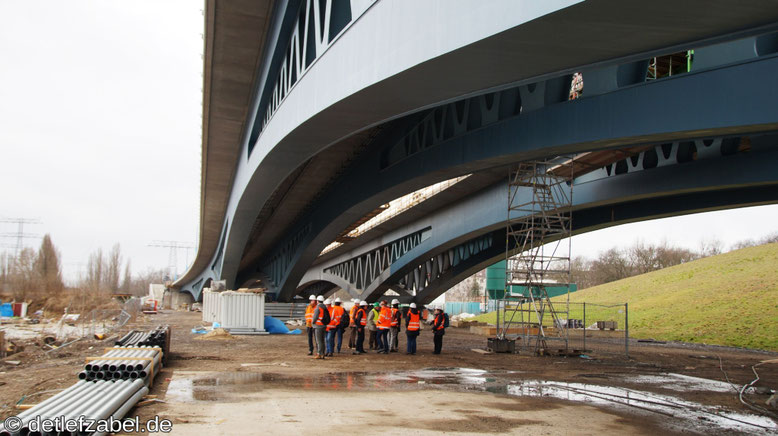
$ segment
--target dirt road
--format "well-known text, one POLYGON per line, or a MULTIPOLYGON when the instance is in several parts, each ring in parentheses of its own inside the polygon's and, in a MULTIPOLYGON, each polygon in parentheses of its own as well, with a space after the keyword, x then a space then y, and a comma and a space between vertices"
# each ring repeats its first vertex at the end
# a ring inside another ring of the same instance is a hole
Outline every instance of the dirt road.
MULTIPOLYGON (((225 340, 203 340, 189 331, 201 323, 200 313, 170 312, 148 317, 145 325, 170 324, 173 332, 169 365, 161 371, 151 392, 164 401, 137 408, 136 413, 144 420, 156 415, 169 418, 174 424, 174 434, 193 434, 225 427, 241 434, 276 434, 353 422, 370 422, 401 434, 408 427, 421 434, 443 431, 461 434, 537 432, 547 434, 577 433, 606 434, 677 432, 723 433, 764 429, 752 426, 710 427, 709 422, 722 410, 751 416, 726 382, 722 368, 735 386, 750 382, 754 377, 751 366, 761 361, 778 357, 772 353, 716 347, 643 344, 631 344, 630 357, 591 354, 592 359, 475 353, 471 349, 485 347, 486 338, 452 328, 447 331, 442 355, 432 355, 432 334, 424 331, 419 339, 419 353, 411 357, 403 353, 354 355, 344 346, 344 353, 322 361, 309 358, 306 335, 243 336, 225 340), (651 402, 670 401, 707 409, 694 427, 670 410, 645 411, 632 400, 622 400, 633 405, 618 405, 620 396, 629 396, 631 391, 651 395, 651 402), (590 390, 606 387, 621 390, 595 394, 590 390)), ((0 405, 3 417, 14 414, 13 406, 22 396, 71 385, 85 357, 106 346, 96 341, 82 341, 52 357, 29 353, 19 366, 4 365, 0 379, 0 405)), ((778 388, 778 365, 760 366, 761 387, 778 388)), ((24 401, 31 404, 46 397, 42 394, 24 401)), ((753 401, 763 401, 766 396, 753 394, 753 401)))

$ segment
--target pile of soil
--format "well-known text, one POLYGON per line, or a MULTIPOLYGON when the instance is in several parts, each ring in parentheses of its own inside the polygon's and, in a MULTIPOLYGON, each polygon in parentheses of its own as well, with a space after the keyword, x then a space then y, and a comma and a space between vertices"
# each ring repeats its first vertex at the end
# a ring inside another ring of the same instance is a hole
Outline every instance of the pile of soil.
POLYGON ((217 328, 208 333, 201 336, 196 337, 195 339, 202 340, 234 340, 238 338, 232 335, 223 328, 217 328))

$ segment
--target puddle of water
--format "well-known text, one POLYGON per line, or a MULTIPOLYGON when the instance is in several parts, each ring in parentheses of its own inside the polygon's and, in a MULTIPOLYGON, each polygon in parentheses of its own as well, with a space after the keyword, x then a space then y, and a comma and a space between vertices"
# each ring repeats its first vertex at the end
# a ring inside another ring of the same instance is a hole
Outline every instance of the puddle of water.
POLYGON ((755 415, 733 412, 721 407, 705 406, 701 404, 684 400, 673 396, 663 395, 623 388, 579 383, 569 383, 534 380, 528 380, 510 385, 506 389, 509 395, 524 397, 546 397, 617 408, 622 410, 641 411, 664 415, 674 420, 667 423, 674 426, 699 429, 703 425, 707 427, 714 426, 724 430, 732 430, 756 434, 774 434, 778 427, 771 419, 755 415))
MULTIPOLYGON (((427 369, 384 373, 346 372, 300 377, 279 374, 243 372, 187 374, 175 375, 169 385, 166 396, 167 401, 178 402, 219 401, 240 401, 243 393, 259 392, 265 389, 352 390, 352 391, 442 389, 457 391, 473 391, 529 398, 552 398, 629 411, 634 413, 662 415, 672 419, 664 421, 679 429, 707 432, 710 427, 753 434, 778 432, 778 425, 770 419, 754 415, 733 412, 720 407, 707 406, 669 395, 656 394, 638 390, 585 383, 569 383, 540 380, 516 380, 517 371, 489 371, 467 368, 429 368, 427 369)), ((701 392, 726 392, 731 386, 721 382, 676 374, 663 374, 654 376, 641 376, 623 380, 628 383, 673 386, 679 390, 695 390, 701 392)))
POLYGON ((657 375, 642 375, 627 379, 624 381, 642 384, 662 385, 661 387, 671 390, 682 392, 697 391, 722 392, 722 393, 733 392, 733 388, 730 384, 725 382, 672 373, 665 373, 657 375))

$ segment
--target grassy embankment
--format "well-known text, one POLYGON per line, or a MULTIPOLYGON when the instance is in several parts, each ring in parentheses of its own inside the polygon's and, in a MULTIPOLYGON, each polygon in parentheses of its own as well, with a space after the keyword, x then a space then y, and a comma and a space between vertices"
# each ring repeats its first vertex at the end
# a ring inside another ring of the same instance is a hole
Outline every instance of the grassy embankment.
MULTIPOLYGON (((570 295, 570 302, 587 302, 587 325, 597 320, 624 319, 614 310, 599 309, 589 303, 628 303, 630 336, 634 338, 644 338, 734 346, 778 351, 778 242, 739 250, 586 289, 570 295)), ((480 315, 477 320, 495 323, 495 313, 480 315)))

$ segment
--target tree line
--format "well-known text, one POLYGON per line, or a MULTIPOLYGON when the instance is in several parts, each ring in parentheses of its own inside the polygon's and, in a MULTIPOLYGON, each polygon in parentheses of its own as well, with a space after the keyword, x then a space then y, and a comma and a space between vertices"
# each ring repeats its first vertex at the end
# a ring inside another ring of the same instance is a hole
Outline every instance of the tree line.
POLYGON ((46 234, 37 250, 28 247, 24 248, 15 257, 6 253, 0 254, 0 292, 9 295, 16 301, 67 297, 67 291, 75 291, 84 296, 108 296, 116 294, 144 295, 148 293, 150 283, 162 283, 165 275, 164 270, 149 269, 144 272, 133 275, 131 269, 131 263, 129 259, 125 261, 118 243, 105 253, 101 247, 90 254, 86 264, 86 269, 71 286, 66 286, 62 274, 61 254, 52 241, 50 235, 46 234))
MULTIPOLYGON (((698 259, 723 253, 725 248, 722 243, 715 239, 709 239, 701 242, 698 250, 671 246, 666 242, 652 244, 639 241, 626 248, 612 248, 600 253, 595 259, 579 256, 571 259, 571 270, 572 282, 578 284, 579 289, 582 289, 650 272, 698 259)), ((729 250, 733 250, 770 243, 778 242, 778 233, 774 233, 757 240, 751 239, 741 241, 732 245, 729 250)))

